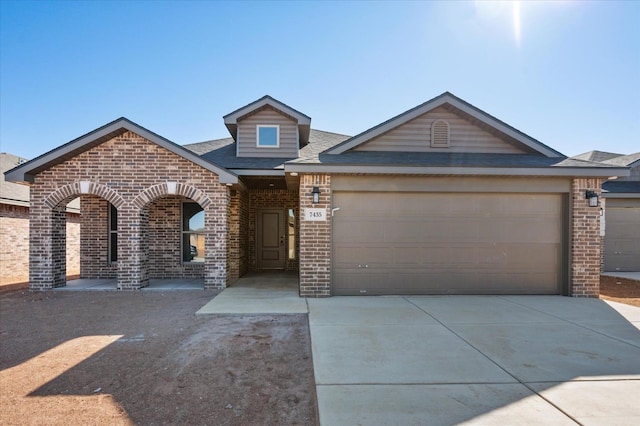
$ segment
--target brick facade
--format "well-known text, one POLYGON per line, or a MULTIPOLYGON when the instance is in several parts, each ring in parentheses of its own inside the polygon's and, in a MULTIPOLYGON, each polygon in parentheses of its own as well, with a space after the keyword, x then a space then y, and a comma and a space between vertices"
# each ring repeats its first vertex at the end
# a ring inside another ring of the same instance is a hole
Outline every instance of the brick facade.
MULTIPOLYGON (((29 207, 6 204, 0 204, 0 245, 3 249, 0 255, 0 285, 8 285, 29 282, 29 207)), ((76 213, 66 212, 66 254, 67 276, 79 276, 80 232, 80 215, 76 213)))
POLYGON ((87 236, 81 238, 88 253, 82 253, 81 274, 87 277, 112 276, 115 266, 119 289, 137 289, 148 285, 148 279, 157 275, 165 276, 169 268, 159 269, 157 258, 157 242, 148 238, 154 226, 158 226, 154 214, 172 203, 157 200, 179 196, 198 202, 205 210, 205 264, 190 270, 191 265, 175 272, 178 277, 193 273, 199 268, 203 270, 205 288, 224 288, 228 282, 227 234, 229 226, 229 189, 219 183, 217 175, 131 132, 127 132, 37 174, 31 187, 30 282, 31 289, 46 289, 65 285, 66 260, 64 256, 66 243, 64 209, 71 199, 82 195, 81 209, 87 208, 89 214, 83 218, 87 236), (107 239, 107 201, 118 209, 118 261, 116 266, 108 263, 107 239), (89 241, 93 233, 99 234, 98 241, 89 241), (98 266, 90 265, 96 258, 98 266))
POLYGON ((601 211, 600 207, 589 207, 588 201, 585 197, 586 190, 593 190, 601 197, 601 179, 576 178, 572 180, 571 207, 571 245, 570 278, 571 286, 570 295, 576 297, 598 297, 600 277, 602 241, 600 234, 600 219, 601 211))
POLYGON ((300 210, 299 214, 300 222, 299 275, 300 296, 307 297, 326 297, 331 295, 331 220, 330 216, 331 202, 331 175, 317 174, 302 174, 300 178, 300 210), (304 212, 306 208, 324 208, 327 212, 327 221, 304 221, 304 212), (311 194, 314 186, 320 189, 320 199, 318 204, 313 204, 311 194))

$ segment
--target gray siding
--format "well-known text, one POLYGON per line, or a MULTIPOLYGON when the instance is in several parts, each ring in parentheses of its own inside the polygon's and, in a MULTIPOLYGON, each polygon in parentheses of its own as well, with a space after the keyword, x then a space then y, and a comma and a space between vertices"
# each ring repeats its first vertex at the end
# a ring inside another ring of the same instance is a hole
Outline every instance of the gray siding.
POLYGON ((297 123, 292 119, 280 113, 273 108, 267 107, 256 112, 238 121, 238 143, 237 153, 238 157, 255 157, 278 158, 294 158, 298 157, 299 148, 297 123), (256 142, 256 125, 279 125, 279 148, 258 148, 256 142))
POLYGON ((361 151, 392 151, 415 152, 457 152, 480 153, 521 153, 525 152, 464 119, 440 107, 433 110, 377 137, 355 149, 361 151), (431 148, 431 127, 433 122, 439 119, 447 121, 450 127, 450 146, 446 148, 431 148))

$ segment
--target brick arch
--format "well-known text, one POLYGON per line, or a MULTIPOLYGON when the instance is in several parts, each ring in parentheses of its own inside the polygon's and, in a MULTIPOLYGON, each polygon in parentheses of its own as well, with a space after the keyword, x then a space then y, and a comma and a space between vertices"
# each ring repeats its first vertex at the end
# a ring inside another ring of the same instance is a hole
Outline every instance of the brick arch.
POLYGON ((82 188, 81 182, 76 182, 62 186, 46 197, 44 201, 46 205, 53 209, 66 200, 70 200, 81 195, 94 195, 104 199, 119 209, 124 205, 125 201, 116 191, 104 185, 94 182, 88 181, 88 188, 82 188))
POLYGON ((205 208, 212 202, 208 195, 199 189, 189 185, 180 183, 173 183, 176 188, 169 188, 172 183, 166 181, 165 183, 157 184, 150 187, 141 192, 133 201, 133 205, 141 209, 145 207, 156 199, 168 195, 175 195, 187 197, 198 203, 203 208, 205 208))

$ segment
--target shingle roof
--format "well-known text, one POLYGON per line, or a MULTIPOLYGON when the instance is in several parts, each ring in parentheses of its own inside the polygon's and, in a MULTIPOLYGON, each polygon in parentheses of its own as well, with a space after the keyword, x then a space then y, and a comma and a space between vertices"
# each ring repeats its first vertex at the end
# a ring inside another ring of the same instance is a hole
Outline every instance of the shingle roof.
POLYGON ((571 157, 571 158, 579 160, 583 160, 595 162, 600 162, 624 155, 615 153, 594 150, 590 151, 571 157))
POLYGON ((640 181, 608 181, 603 183, 602 187, 604 191, 611 193, 640 193, 640 181))
MULTIPOLYGON (((287 158, 265 158, 243 157, 236 157, 236 144, 233 138, 220 139, 184 145, 183 147, 199 155, 205 160, 229 169, 271 169, 282 168, 284 163, 296 159, 291 157, 287 158)), ((349 138, 349 136, 315 129, 310 129, 309 143, 300 149, 300 157, 317 157, 319 153, 349 138)))
POLYGON ((640 160, 640 152, 627 155, 621 155, 601 162, 605 164, 620 166, 630 166, 634 163, 640 160))
MULTIPOLYGON (((27 161, 26 159, 7 153, 0 153, 0 203, 28 207, 30 206, 30 188, 28 185, 5 181, 4 172, 10 170, 27 161)), ((75 199, 67 204, 67 211, 75 212, 79 212, 80 208, 79 199, 75 199)))

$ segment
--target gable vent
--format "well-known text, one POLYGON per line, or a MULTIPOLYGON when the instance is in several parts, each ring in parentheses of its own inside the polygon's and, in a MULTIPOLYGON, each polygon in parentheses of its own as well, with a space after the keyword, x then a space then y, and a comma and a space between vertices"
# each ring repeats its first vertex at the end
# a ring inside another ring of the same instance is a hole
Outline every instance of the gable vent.
POLYGON ((449 147, 450 137, 449 125, 446 121, 442 120, 437 120, 432 124, 431 135, 431 147, 449 147))

